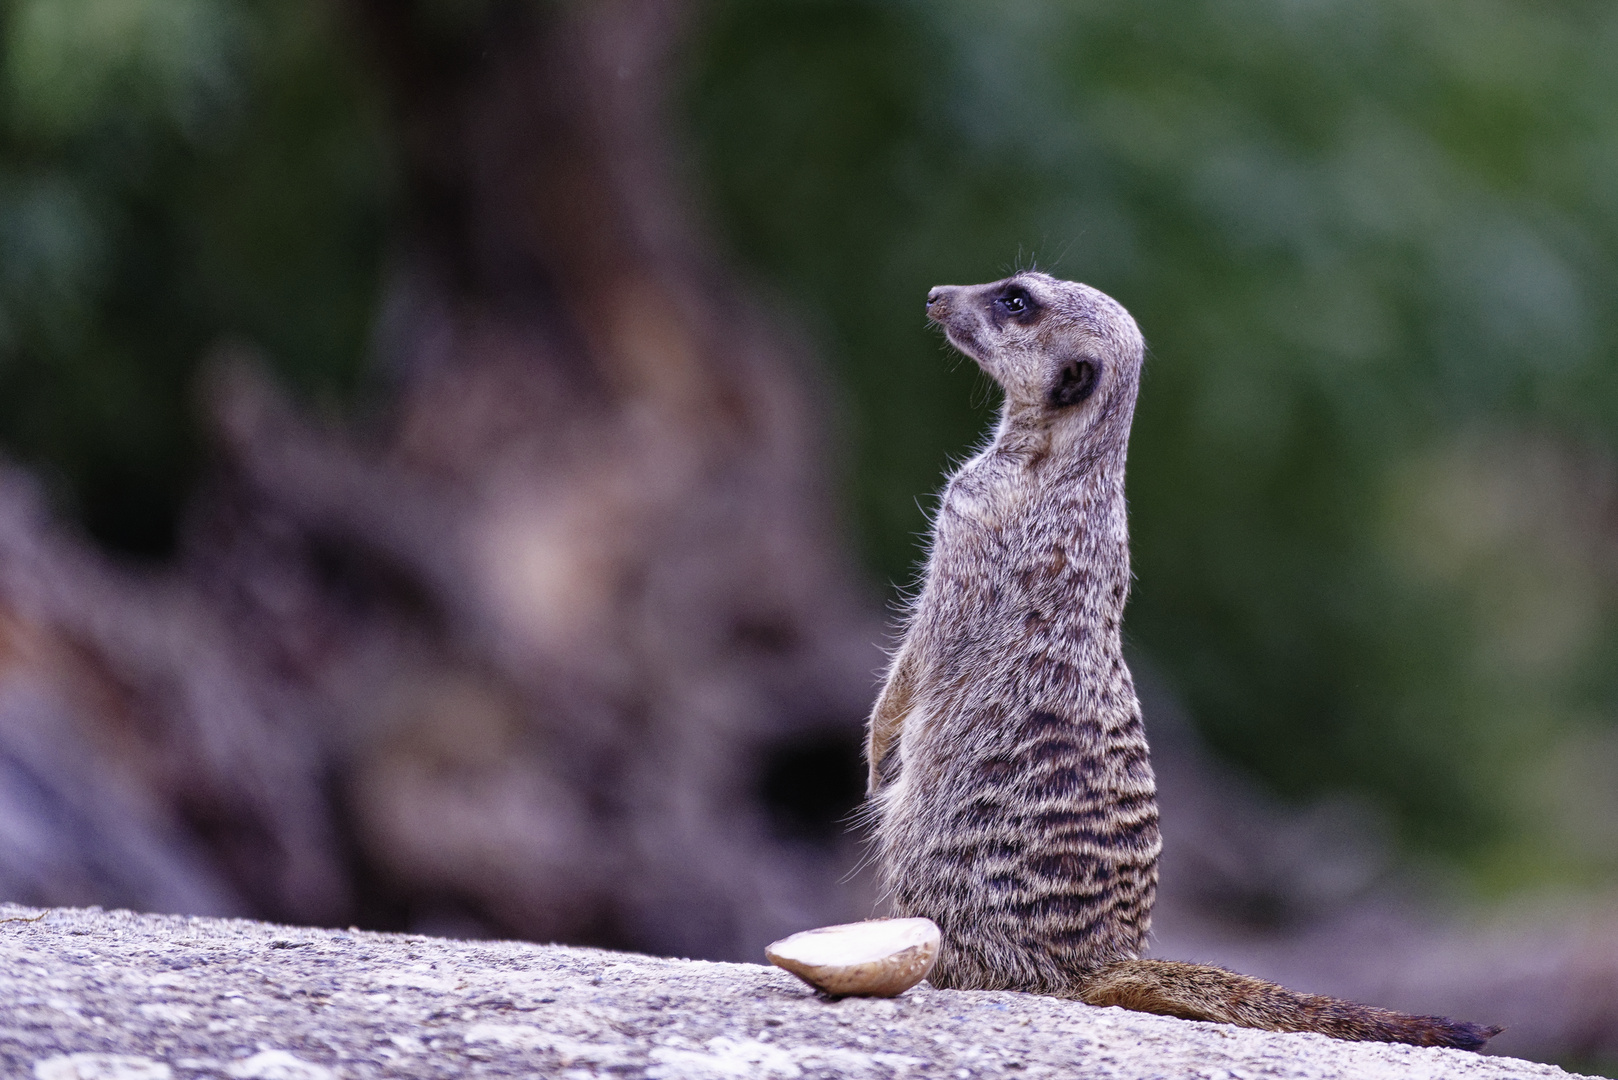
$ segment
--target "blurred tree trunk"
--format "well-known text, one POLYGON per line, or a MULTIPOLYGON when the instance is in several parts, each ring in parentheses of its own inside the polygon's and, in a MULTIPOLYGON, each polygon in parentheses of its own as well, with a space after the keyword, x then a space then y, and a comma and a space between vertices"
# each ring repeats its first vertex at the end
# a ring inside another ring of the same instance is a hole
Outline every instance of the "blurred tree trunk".
POLYGON ((677 190, 663 111, 679 11, 668 3, 413 5, 376 1, 355 6, 355 24, 380 62, 398 129, 405 219, 374 345, 385 401, 363 433, 318 426, 296 415, 244 364, 228 368, 211 395, 226 463, 193 523, 190 564, 256 651, 268 654, 318 709, 363 915, 370 923, 444 926, 705 956, 750 957, 773 933, 860 913, 842 879, 854 861, 839 820, 858 801, 857 741, 881 629, 862 609, 834 531, 808 361, 705 247, 677 190))

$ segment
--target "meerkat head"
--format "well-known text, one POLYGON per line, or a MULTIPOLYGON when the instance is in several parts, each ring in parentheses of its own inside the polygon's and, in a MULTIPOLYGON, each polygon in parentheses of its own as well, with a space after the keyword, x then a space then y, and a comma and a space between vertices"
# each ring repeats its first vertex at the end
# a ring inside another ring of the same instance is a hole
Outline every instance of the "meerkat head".
POLYGON ((1122 436, 1126 439, 1138 385, 1145 343, 1133 319, 1119 303, 1092 287, 1034 272, 1023 272, 997 282, 974 286, 939 286, 928 292, 928 319, 941 326, 951 344, 977 362, 1006 392, 1006 420, 1013 425, 1055 430, 1089 431, 1102 424, 1115 429, 1122 420, 1122 436))

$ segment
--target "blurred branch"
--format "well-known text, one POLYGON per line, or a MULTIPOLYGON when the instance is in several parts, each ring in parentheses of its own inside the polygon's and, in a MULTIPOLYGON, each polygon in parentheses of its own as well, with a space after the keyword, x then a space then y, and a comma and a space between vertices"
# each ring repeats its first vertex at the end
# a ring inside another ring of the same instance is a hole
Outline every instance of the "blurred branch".
POLYGON ((0 887, 6 895, 49 903, 86 903, 218 913, 262 912, 283 919, 320 922, 340 918, 350 903, 320 781, 322 768, 307 703, 240 650, 197 591, 181 580, 121 573, 46 519, 33 485, 9 468, 0 475, 0 804, 7 824, 0 847, 0 887))

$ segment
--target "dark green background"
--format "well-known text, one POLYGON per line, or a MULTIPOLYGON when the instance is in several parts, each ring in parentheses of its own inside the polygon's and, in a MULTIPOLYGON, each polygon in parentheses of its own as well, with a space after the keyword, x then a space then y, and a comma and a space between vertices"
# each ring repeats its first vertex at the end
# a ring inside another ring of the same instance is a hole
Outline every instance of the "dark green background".
MULTIPOLYGON (((1139 580, 1127 625, 1136 656, 1181 696, 1215 747, 1288 799, 1349 791, 1384 809, 1412 852, 1462 868, 1479 887, 1610 882, 1618 873, 1618 153, 1618 11, 1611 4, 1237 0, 1126 5, 1038 0, 1003 4, 738 0, 709 7, 693 33, 678 109, 707 208, 740 263, 813 335, 839 380, 850 516, 875 581, 898 587, 912 576, 929 493, 986 428, 994 395, 969 364, 945 352, 920 315, 928 285, 989 280, 1029 263, 1106 289, 1133 310, 1151 345, 1129 479, 1139 580)), ((190 395, 198 362, 222 341, 258 345, 310 399, 340 408, 361 383, 392 205, 385 112, 359 55, 314 0, 4 0, 0 125, 0 443, 49 477, 62 502, 109 546, 162 558, 199 453, 190 395)))

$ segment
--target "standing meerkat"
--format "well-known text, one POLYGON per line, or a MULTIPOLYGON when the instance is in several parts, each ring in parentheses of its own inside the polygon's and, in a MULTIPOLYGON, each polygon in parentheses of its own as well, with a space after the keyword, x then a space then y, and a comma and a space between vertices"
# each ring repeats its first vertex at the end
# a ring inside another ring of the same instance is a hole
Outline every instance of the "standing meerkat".
POLYGON ((1219 968, 1139 957, 1149 929, 1160 843, 1155 787, 1139 705, 1121 647, 1121 619, 1131 579, 1123 472, 1144 351, 1143 338, 1126 309, 1094 288, 1027 271, 987 285, 933 288, 927 299, 928 317, 1004 389, 1004 405, 991 442, 949 479, 936 512, 924 579, 868 726, 869 808, 884 885, 899 916, 929 916, 943 931, 943 948, 930 980, 939 987, 1021 990, 1150 1012, 1280 1031, 1311 1031, 1339 1037, 1477 1049, 1499 1029, 1306 995, 1219 968))

